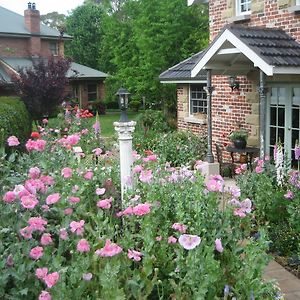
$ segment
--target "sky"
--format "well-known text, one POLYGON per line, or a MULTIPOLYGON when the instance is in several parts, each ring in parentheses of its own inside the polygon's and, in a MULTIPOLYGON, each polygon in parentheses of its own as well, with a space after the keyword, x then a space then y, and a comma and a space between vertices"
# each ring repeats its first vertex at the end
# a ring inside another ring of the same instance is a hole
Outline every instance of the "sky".
POLYGON ((38 9, 39 10, 41 14, 46 14, 50 12, 56 11, 60 13, 66 14, 73 9, 82 4, 83 4, 84 0, 27 0, 29 1, 23 0, 0 0, 0 6, 1 6, 13 11, 22 15, 24 14, 24 10, 27 9, 27 3, 30 2, 35 2, 36 4, 36 9, 38 9))

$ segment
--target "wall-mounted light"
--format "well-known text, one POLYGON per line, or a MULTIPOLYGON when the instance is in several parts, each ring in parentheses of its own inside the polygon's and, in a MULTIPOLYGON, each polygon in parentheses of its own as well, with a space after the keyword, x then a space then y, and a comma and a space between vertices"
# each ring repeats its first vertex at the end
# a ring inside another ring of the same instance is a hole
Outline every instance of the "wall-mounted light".
POLYGON ((229 86, 230 86, 232 91, 236 89, 238 90, 239 88, 239 83, 236 79, 236 77, 232 76, 230 76, 229 79, 229 86))
POLYGON ((125 88, 120 88, 116 94, 119 98, 119 107, 121 111, 120 123, 121 122, 127 122, 129 121, 128 118, 126 111, 128 108, 128 98, 130 94, 125 88))

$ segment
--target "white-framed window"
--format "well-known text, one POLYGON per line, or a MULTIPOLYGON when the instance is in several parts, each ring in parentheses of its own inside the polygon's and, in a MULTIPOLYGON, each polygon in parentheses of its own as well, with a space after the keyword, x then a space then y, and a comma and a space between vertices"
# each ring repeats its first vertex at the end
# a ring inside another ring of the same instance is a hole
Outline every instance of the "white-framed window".
POLYGON ((296 5, 300 5, 300 0, 296 0, 296 5))
POLYGON ((190 98, 189 96, 190 102, 189 100, 190 114, 191 116, 195 115, 198 113, 202 113, 207 114, 207 95, 204 89, 205 85, 203 84, 191 84, 190 87, 190 98))
POLYGON ((251 0, 236 0, 236 7, 237 15, 240 15, 247 14, 251 13, 251 0))
POLYGON ((55 41, 50 41, 49 43, 49 47, 50 51, 52 54, 53 55, 55 56, 58 55, 58 43, 55 41))

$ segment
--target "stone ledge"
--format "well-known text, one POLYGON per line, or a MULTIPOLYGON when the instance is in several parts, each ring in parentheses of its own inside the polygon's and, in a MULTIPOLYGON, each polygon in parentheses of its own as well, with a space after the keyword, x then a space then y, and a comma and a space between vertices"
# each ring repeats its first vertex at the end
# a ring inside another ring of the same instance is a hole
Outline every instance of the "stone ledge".
POLYGON ((244 15, 240 15, 232 17, 227 20, 230 22, 237 23, 242 22, 249 21, 251 16, 250 14, 246 14, 244 15))
POLYGON ((293 6, 289 8, 288 9, 289 12, 297 14, 300 13, 300 5, 297 5, 293 6))
POLYGON ((204 125, 208 124, 207 123, 207 120, 201 119, 196 118, 191 116, 192 117, 186 117, 184 118, 184 122, 191 123, 199 124, 204 125))

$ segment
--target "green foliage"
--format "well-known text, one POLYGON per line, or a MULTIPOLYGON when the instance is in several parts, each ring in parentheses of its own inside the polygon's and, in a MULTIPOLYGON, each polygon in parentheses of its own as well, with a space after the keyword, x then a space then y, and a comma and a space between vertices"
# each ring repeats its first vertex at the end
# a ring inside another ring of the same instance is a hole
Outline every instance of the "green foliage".
POLYGON ((172 129, 169 126, 166 118, 162 112, 162 111, 148 109, 139 115, 138 122, 137 131, 141 130, 141 129, 145 132, 146 132, 151 129, 153 131, 162 132, 166 132, 172 129))
POLYGON ((240 139, 243 140, 247 140, 248 136, 248 132, 244 130, 236 130, 238 131, 234 131, 230 133, 229 138, 231 141, 240 140, 240 139))
POLYGON ((73 10, 71 15, 67 17, 66 22, 66 32, 73 37, 72 41, 66 44, 66 55, 70 57, 78 63, 97 69, 99 68, 100 50, 101 43, 103 34, 102 27, 103 11, 100 5, 88 4, 80 6, 73 10))
POLYGON ((65 28, 65 26, 66 16, 55 11, 54 11, 41 16, 41 21, 46 25, 53 28, 60 30, 64 30, 65 28))
POLYGON ((31 120, 24 104, 19 98, 13 97, 0 97, 0 148, 4 146, 8 137, 12 135, 16 136, 20 142, 24 143, 29 136, 31 132, 31 120))
POLYGON ((129 108, 136 112, 138 112, 139 109, 141 105, 141 102, 138 100, 131 100, 129 103, 129 108))
POLYGON ((96 114, 97 111, 99 115, 104 115, 106 112, 106 107, 105 103, 101 100, 97 100, 97 101, 90 103, 89 108, 92 112, 94 114, 96 114))

